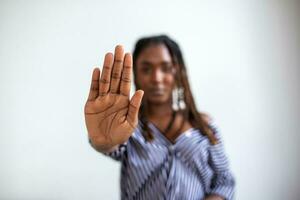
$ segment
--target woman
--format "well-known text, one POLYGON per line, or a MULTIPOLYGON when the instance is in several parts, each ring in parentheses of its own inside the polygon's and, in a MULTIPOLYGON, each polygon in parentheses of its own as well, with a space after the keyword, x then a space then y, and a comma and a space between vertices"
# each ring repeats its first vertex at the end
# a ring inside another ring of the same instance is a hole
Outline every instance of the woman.
POLYGON ((133 53, 133 61, 130 53, 125 54, 122 46, 118 45, 115 49, 115 53, 106 53, 101 76, 99 68, 94 68, 90 92, 85 108, 85 119, 91 145, 100 152, 122 162, 121 175, 121 199, 204 199, 208 200, 233 199, 235 181, 229 169, 227 158, 224 153, 219 133, 207 116, 198 112, 189 85, 185 65, 179 46, 169 37, 163 35, 139 39, 133 53), (129 96, 132 76, 132 71, 134 72, 136 91, 130 100, 129 96))

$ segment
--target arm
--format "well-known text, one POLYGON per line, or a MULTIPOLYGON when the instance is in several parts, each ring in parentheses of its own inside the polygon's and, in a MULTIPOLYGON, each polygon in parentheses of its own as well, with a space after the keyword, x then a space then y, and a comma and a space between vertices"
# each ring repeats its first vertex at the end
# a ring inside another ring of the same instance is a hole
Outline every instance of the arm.
POLYGON ((121 161, 127 149, 127 143, 122 144, 118 145, 115 146, 109 149, 100 149, 100 150, 94 147, 91 140, 89 138, 89 142, 92 147, 97 151, 117 161, 121 161))
POLYGON ((226 200, 224 198, 218 195, 210 195, 206 197, 205 200, 226 200))
POLYGON ((231 172, 230 172, 228 160, 226 154, 225 156, 224 148, 219 132, 216 127, 212 124, 211 123, 211 128, 212 128, 218 140, 218 144, 209 146, 209 163, 214 173, 214 175, 211 186, 211 191, 207 198, 207 200, 214 200, 221 199, 225 200, 233 199, 234 194, 235 180, 231 172))

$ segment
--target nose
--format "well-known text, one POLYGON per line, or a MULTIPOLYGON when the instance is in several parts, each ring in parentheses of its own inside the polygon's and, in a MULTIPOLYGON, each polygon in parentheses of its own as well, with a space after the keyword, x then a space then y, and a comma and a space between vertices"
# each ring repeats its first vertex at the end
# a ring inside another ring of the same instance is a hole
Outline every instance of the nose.
POLYGON ((152 71, 151 77, 151 81, 157 83, 162 81, 163 79, 163 74, 161 70, 157 69, 156 69, 152 71))

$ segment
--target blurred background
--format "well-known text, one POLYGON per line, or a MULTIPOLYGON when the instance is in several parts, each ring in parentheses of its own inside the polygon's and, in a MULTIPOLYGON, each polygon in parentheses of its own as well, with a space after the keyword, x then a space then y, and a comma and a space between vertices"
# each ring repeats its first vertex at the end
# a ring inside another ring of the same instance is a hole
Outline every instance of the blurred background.
POLYGON ((127 51, 131 51, 138 37, 161 34, 167 34, 177 41, 183 50, 193 91, 199 110, 209 113, 215 120, 222 134, 231 168, 237 180, 236 199, 241 200, 266 199, 299 199, 300 165, 299 153, 300 105, 300 1, 278 0, 229 0, 161 1, 157 0, 147 1, 136 0, 130 1, 6 1, 0 0, 0 7, 0 178, 0 199, 57 200, 106 199, 115 200, 120 198, 119 181, 120 164, 96 152, 89 146, 85 127, 83 109, 88 93, 93 66, 101 66, 105 52, 113 51, 116 44, 123 44, 127 51))

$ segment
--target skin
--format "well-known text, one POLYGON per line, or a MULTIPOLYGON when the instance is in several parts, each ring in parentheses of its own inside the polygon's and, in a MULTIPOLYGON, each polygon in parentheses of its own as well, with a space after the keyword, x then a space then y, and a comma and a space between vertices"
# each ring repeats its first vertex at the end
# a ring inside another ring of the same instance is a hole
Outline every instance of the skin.
POLYGON ((156 105, 154 106, 162 105, 170 111, 171 107, 166 105, 170 103, 171 94, 175 84, 175 77, 174 79, 175 69, 172 60, 167 48, 163 45, 152 45, 143 50, 138 57, 136 62, 137 66, 137 84, 145 93, 144 99, 146 100, 149 105, 156 105))
MULTIPOLYGON (((146 109, 146 115, 148 120, 161 130, 165 130, 171 118, 173 110, 172 107, 172 91, 175 86, 175 78, 176 68, 173 63, 172 58, 167 48, 162 44, 155 44, 157 45, 152 45, 146 48, 142 51, 137 59, 136 64, 136 72, 137 86, 145 92, 144 98, 144 102, 147 104, 146 109), (163 118, 164 120, 160 120, 163 118)), ((182 115, 178 113, 176 115, 174 123, 171 129, 167 132, 162 131, 167 138, 173 143, 174 143, 179 134, 192 127, 188 121, 184 121, 183 129, 179 130, 182 122, 184 119, 182 115)))
MULTIPOLYGON (((147 104, 147 108, 146 112, 148 120, 155 124, 160 130, 164 130, 166 128, 171 117, 172 111, 171 103, 172 97, 172 91, 175 86, 175 77, 176 69, 172 62, 172 58, 168 50, 164 45, 160 44, 161 45, 153 45, 148 47, 142 51, 137 59, 136 63, 137 67, 136 81, 140 89, 144 91, 144 100, 147 104), (161 120, 162 118, 167 120, 161 120)), ((176 114, 174 125, 168 133, 164 133, 167 138, 173 143, 174 143, 179 134, 192 127, 188 121, 185 121, 182 130, 177 132, 183 119, 183 116, 179 114, 176 114)), ((205 200, 223 200, 223 198, 217 195, 210 195, 205 198, 205 200)), ((209 116, 206 116, 208 121, 209 116)))
POLYGON ((108 53, 105 56, 102 73, 101 74, 99 68, 95 68, 93 71, 89 96, 84 109, 86 125, 91 143, 95 149, 101 152, 106 152, 111 151, 121 144, 128 140, 138 123, 138 113, 143 95, 143 90, 136 91, 131 99, 129 98, 132 74, 132 56, 128 52, 125 56, 123 46, 118 45, 115 49, 115 55, 108 53))
MULTIPOLYGON (((134 131, 138 122, 138 116, 139 110, 142 100, 147 104, 146 114, 147 118, 161 130, 165 130, 172 115, 172 108, 171 104, 172 96, 172 91, 175 86, 175 75, 176 71, 167 48, 163 45, 153 45, 148 47, 142 51, 137 60, 137 84, 141 90, 136 91, 130 100, 129 96, 132 78, 132 57, 130 53, 124 54, 124 48, 119 44, 115 49, 115 53, 106 53, 101 74, 99 68, 95 68, 93 71, 89 95, 84 109, 86 126, 92 146, 99 152, 111 152, 121 144, 127 141, 134 131), (161 120, 162 118, 167 120, 161 120)), ((188 121, 184 121, 182 129, 177 132, 184 118, 181 114, 177 114, 173 126, 165 136, 173 143, 180 133, 192 127, 188 121)), ((207 200, 223 200, 220 196, 214 195, 210 195, 205 198, 207 200)))

